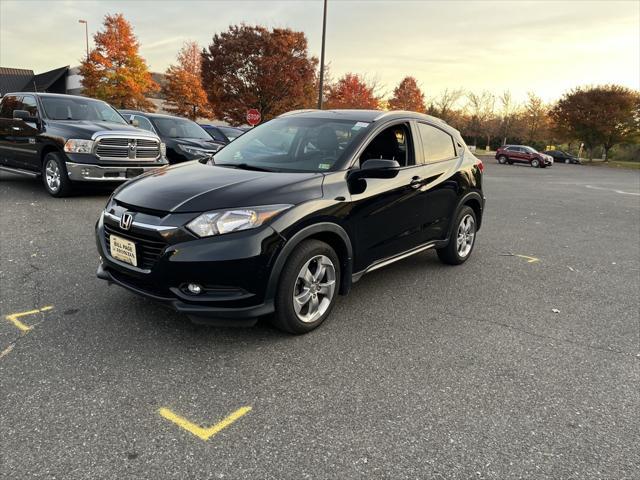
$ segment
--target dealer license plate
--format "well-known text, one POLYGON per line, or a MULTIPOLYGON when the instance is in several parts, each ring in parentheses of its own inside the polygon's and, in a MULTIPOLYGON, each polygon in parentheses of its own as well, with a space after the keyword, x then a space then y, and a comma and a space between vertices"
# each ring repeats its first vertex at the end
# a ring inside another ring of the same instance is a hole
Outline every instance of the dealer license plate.
POLYGON ((110 235, 110 253, 113 258, 135 266, 137 266, 137 260, 135 243, 134 242, 115 235, 110 235))

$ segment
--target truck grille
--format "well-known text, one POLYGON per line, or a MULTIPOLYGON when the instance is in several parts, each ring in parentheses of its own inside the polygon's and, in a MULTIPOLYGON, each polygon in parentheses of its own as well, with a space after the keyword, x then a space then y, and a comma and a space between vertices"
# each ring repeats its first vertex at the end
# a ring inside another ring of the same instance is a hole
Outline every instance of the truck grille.
POLYGON ((144 269, 151 269, 157 261, 166 247, 166 243, 156 238, 151 238, 147 235, 136 232, 136 233, 125 232, 104 223, 104 231, 107 249, 110 243, 110 236, 113 234, 126 239, 132 241, 136 244, 136 255, 138 259, 138 267, 144 269))
POLYGON ((96 156, 102 160, 119 160, 124 159, 137 160, 154 160, 160 157, 160 144, 158 140, 145 138, 104 137, 97 140, 95 151, 96 156))

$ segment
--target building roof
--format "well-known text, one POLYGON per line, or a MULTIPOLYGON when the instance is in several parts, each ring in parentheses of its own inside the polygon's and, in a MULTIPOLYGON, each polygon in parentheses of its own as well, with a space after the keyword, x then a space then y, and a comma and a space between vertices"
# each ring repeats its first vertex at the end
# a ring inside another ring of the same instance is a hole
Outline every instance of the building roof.
POLYGON ((34 78, 34 73, 32 70, 12 68, 0 67, 0 96, 10 92, 18 92, 23 90, 34 78))
POLYGON ((25 92, 43 92, 51 89, 61 93, 66 91, 65 84, 69 68, 65 66, 35 75, 33 70, 0 67, 0 94, 4 95, 8 93, 25 92))

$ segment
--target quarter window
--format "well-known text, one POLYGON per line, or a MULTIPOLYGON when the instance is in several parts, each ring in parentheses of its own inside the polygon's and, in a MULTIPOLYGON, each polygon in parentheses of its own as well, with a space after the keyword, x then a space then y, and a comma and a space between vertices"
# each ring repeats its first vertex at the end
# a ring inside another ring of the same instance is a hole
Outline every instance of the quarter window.
POLYGON ((450 159, 456 157, 456 152, 452 137, 444 131, 426 124, 418 123, 418 127, 422 141, 424 152, 424 159, 425 163, 430 163, 450 159))

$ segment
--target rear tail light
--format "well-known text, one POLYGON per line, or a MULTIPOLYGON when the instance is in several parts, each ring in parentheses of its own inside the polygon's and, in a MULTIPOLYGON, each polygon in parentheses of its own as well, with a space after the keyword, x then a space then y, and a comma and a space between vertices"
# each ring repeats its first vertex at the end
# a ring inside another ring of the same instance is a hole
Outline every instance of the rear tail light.
POLYGON ((482 173, 484 172, 484 166, 482 161, 479 161, 476 165, 481 174, 482 173))

